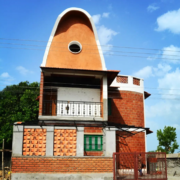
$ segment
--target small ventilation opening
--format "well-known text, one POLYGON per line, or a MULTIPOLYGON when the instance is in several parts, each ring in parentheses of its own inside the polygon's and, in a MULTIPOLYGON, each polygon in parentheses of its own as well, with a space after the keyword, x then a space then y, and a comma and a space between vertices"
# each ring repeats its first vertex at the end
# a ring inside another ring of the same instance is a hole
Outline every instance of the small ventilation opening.
POLYGON ((80 51, 80 47, 76 44, 73 44, 69 46, 69 49, 73 52, 78 53, 80 51))
POLYGON ((76 41, 71 41, 73 42, 70 42, 68 47, 70 52, 75 53, 80 53, 82 49, 82 47, 80 43, 76 41))

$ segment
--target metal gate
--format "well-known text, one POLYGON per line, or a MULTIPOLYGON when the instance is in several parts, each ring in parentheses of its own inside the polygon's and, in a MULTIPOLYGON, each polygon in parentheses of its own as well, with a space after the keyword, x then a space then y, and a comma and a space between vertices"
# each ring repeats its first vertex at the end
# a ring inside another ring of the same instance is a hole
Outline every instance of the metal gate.
POLYGON ((154 180, 167 180, 167 174, 166 157, 166 153, 159 153, 155 152, 155 153, 138 152, 133 152, 131 153, 113 153, 113 163, 114 169, 113 174, 114 176, 114 180, 122 180, 120 179, 127 180, 154 180))

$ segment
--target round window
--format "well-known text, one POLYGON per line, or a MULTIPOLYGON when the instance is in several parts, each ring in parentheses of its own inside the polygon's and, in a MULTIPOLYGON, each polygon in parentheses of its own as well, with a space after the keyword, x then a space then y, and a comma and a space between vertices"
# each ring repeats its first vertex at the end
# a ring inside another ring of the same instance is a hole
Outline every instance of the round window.
POLYGON ((78 42, 77 41, 73 41, 69 43, 68 48, 70 52, 75 53, 80 53, 82 49, 82 45, 78 42))

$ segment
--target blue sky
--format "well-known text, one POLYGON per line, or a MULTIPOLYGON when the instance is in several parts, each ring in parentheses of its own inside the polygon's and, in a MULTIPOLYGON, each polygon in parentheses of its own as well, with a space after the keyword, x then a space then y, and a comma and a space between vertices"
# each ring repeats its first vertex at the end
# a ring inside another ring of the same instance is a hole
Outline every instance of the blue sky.
POLYGON ((108 69, 117 70, 121 70, 121 74, 132 75, 142 78, 144 78, 145 90, 153 95, 145 101, 146 115, 146 126, 151 128, 155 132, 147 137, 147 150, 155 150, 158 144, 156 133, 157 129, 162 129, 166 126, 173 126, 177 128, 178 142, 180 146, 180 69, 180 0, 140 0, 136 1, 132 0, 118 0, 114 1, 110 0, 80 0, 76 1, 54 0, 50 1, 46 0, 0 0, 0 89, 3 89, 6 85, 15 84, 27 80, 31 82, 40 80, 40 65, 42 61, 45 48, 56 19, 59 14, 68 7, 77 7, 82 8, 89 12, 93 17, 98 33, 101 44, 104 45, 105 59, 106 65, 108 69))

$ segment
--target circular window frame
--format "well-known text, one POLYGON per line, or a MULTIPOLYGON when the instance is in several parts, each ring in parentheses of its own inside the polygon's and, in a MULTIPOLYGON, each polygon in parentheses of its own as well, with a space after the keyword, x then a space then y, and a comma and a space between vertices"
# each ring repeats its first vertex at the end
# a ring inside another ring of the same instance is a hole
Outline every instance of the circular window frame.
POLYGON ((80 53, 82 50, 82 45, 77 41, 72 41, 68 44, 68 48, 71 53, 76 54, 80 53), (80 51, 76 52, 71 51, 70 48, 70 46, 73 44, 78 45, 80 47, 80 51))

